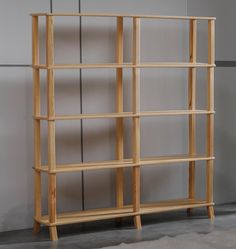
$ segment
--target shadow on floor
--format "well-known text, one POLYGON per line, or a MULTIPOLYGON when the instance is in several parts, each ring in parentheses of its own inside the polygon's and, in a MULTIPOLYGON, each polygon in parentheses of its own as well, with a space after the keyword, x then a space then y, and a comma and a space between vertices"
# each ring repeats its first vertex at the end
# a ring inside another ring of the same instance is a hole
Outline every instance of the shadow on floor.
POLYGON ((176 212, 173 212, 147 215, 143 216, 142 221, 143 228, 139 231, 134 229, 132 218, 124 218, 121 224, 116 223, 114 220, 68 225, 58 227, 58 232, 59 240, 56 242, 51 242, 49 239, 48 227, 42 227, 41 232, 37 235, 33 235, 32 229, 27 229, 0 233, 0 248, 15 248, 19 249, 50 248, 57 249, 61 248, 72 249, 76 248, 80 249, 97 248, 125 243, 131 243, 158 239, 165 236, 173 237, 182 234, 193 232, 204 234, 214 231, 218 231, 236 228, 236 203, 234 204, 219 205, 215 207, 216 215, 215 221, 213 223, 207 218, 206 209, 195 209, 190 217, 188 216, 184 210, 176 212))

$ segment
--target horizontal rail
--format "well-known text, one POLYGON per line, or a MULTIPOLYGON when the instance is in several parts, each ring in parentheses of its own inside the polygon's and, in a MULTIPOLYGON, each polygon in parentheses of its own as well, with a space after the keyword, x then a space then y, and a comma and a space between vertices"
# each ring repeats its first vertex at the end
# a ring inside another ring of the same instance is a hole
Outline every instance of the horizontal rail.
POLYGON ((55 169, 51 170, 50 171, 47 165, 40 166, 42 167, 40 168, 34 168, 34 170, 49 173, 57 173, 72 172, 90 170, 112 169, 117 168, 124 168, 128 167, 141 166, 157 164, 161 164, 178 163, 196 161, 204 161, 213 160, 216 158, 200 155, 176 155, 172 156, 149 157, 141 159, 139 163, 133 163, 132 159, 125 159, 121 161, 119 160, 111 160, 95 162, 84 163, 70 164, 58 164, 55 169))
POLYGON ((191 19, 198 20, 214 20, 217 18, 213 17, 207 17, 189 16, 177 16, 159 15, 147 15, 129 14, 125 14, 107 13, 32 13, 31 16, 74 16, 101 17, 115 17, 134 18, 141 18, 160 19, 165 19, 184 20, 193 20, 191 19))
POLYGON ((217 66, 214 64, 202 63, 198 63, 178 62, 156 62, 154 63, 142 63, 138 64, 126 63, 118 64, 120 63, 107 63, 87 64, 58 64, 50 66, 43 64, 36 65, 32 65, 32 68, 39 69, 87 69, 108 68, 196 68, 206 68, 213 67, 217 66))
POLYGON ((169 110, 167 111, 144 111, 138 114, 133 114, 132 112, 112 113, 89 114, 68 115, 58 115, 54 117, 42 116, 33 116, 34 119, 39 120, 72 120, 91 119, 95 119, 114 118, 118 118, 122 117, 126 118, 139 117, 146 117, 165 116, 186 115, 195 115, 208 114, 212 114, 216 113, 214 111, 200 110, 169 110))

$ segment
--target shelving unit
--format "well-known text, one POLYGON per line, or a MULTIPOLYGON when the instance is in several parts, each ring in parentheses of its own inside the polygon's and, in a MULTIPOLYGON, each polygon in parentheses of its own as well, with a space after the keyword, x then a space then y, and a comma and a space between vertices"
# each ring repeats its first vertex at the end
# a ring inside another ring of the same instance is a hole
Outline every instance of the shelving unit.
POLYGON ((40 232, 40 223, 49 226, 51 240, 57 240, 57 225, 133 216, 136 229, 141 229, 141 221, 140 216, 144 214, 161 212, 182 209, 187 209, 189 213, 193 207, 207 207, 209 218, 214 219, 213 198, 213 164, 214 156, 213 152, 214 116, 214 75, 215 59, 214 55, 215 45, 215 18, 209 17, 159 16, 149 15, 130 15, 81 13, 59 13, 55 14, 37 13, 32 15, 32 25, 33 53, 32 60, 34 91, 34 141, 35 147, 34 151, 35 189, 35 214, 34 233, 40 232), (116 63, 94 64, 54 64, 54 31, 53 22, 54 16, 114 17, 117 21, 116 39, 117 43, 116 50, 116 63), (83 69, 86 68, 116 68, 116 113, 85 114, 77 115, 55 115, 54 80, 54 70, 65 69, 83 69), (55 122, 61 120, 100 119, 105 118, 116 118, 116 160, 71 164, 58 165, 56 161, 55 146, 55 122), (91 170, 99 170, 102 169, 116 169, 116 207, 90 210, 57 214, 56 191, 56 179, 57 173, 91 170), (172 62, 144 63, 140 61, 140 22, 142 18, 187 20, 189 24, 189 62, 172 62), (189 108, 185 110, 151 111, 140 112, 140 68, 188 68, 189 72, 188 95, 189 108), (189 118, 189 149, 187 155, 179 155, 144 158, 140 158, 140 119, 150 116, 169 116, 186 114, 189 118), (188 197, 184 199, 147 204, 140 203, 140 167, 170 163, 180 163, 186 161, 189 165, 189 192, 188 197), (196 110, 196 71, 199 67, 206 68, 208 75, 207 91, 208 105, 206 110, 196 110), (197 20, 204 20, 208 22, 208 63, 197 63, 197 20), (207 115, 207 150, 205 155, 197 155, 195 146, 196 142, 196 115, 207 115), (132 63, 123 63, 123 18, 133 18, 132 63), (195 196, 195 161, 206 161, 206 200, 197 200, 195 196), (132 72, 132 112, 123 112, 123 68, 130 68, 132 72), (124 118, 132 118, 132 158, 125 159, 123 154, 124 136, 124 129, 123 124, 124 118), (38 23, 40 17, 46 18, 46 65, 39 64, 39 32, 38 23), (41 154, 40 129, 42 120, 48 123, 48 165, 41 165, 41 154), (123 169, 132 166, 132 205, 124 205, 123 197, 124 193, 124 184, 123 169), (41 115, 40 106, 40 70, 47 70, 47 115, 41 115), (48 215, 43 216, 41 206, 41 174, 44 172, 48 174, 48 215))

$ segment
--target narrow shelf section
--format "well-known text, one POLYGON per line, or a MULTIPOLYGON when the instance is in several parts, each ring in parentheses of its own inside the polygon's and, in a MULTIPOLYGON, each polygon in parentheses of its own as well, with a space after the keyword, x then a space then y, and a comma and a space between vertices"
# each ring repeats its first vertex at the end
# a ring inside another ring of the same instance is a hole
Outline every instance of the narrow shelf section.
POLYGON ((138 214, 145 214, 163 212, 191 208, 204 207, 214 205, 214 203, 208 203, 202 200, 184 199, 179 200, 163 201, 163 202, 147 204, 141 204, 140 212, 133 212, 133 209, 131 205, 124 206, 123 208, 106 208, 89 210, 85 211, 73 212, 58 214, 55 224, 49 223, 48 215, 42 216, 42 218, 37 221, 46 225, 61 225, 75 223, 94 221, 107 219, 111 219, 115 218, 132 216, 138 214))
POLYGON ((48 66, 44 64, 35 65, 32 65, 33 68, 38 69, 86 69, 107 68, 193 68, 197 67, 206 68, 213 67, 217 66, 214 64, 202 63, 198 63, 178 62, 154 62, 150 63, 142 63, 138 64, 126 63, 107 63, 87 64, 59 64, 48 66))
POLYGON ((209 157, 201 155, 174 155, 172 156, 148 157, 141 159, 139 163, 133 163, 132 159, 117 160, 101 161, 85 163, 71 164, 62 164, 56 165, 55 169, 50 171, 47 165, 43 166, 42 165, 40 169, 35 169, 35 170, 44 172, 55 173, 71 172, 89 170, 96 170, 105 169, 120 168, 133 167, 139 165, 141 166, 157 164, 177 163, 186 162, 197 161, 212 160, 215 158, 213 157, 209 157))
POLYGON ((199 114, 212 114, 216 113, 214 111, 200 110, 168 110, 164 111, 145 111, 141 112, 138 114, 134 114, 131 112, 111 113, 90 114, 70 115, 56 115, 58 116, 48 118, 47 116, 35 116, 34 119, 39 120, 76 120, 85 119, 112 118, 129 117, 133 117, 162 116, 186 115, 199 114))

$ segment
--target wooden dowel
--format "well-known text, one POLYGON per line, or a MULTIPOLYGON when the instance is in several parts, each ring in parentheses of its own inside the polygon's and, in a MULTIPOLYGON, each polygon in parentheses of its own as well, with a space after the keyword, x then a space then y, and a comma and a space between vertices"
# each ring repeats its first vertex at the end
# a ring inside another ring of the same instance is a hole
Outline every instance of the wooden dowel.
MULTIPOLYGON (((34 195, 35 201, 34 206, 35 214, 34 229, 34 233, 38 233, 40 230, 40 225, 36 220, 40 219, 42 214, 41 187, 41 172, 39 171, 35 171, 34 176, 35 181, 34 182, 34 195)), ((41 135, 40 124, 40 120, 34 120, 34 164, 36 169, 40 169, 41 167, 41 141, 40 139, 41 135)), ((39 46, 38 23, 38 17, 33 15, 32 20, 32 64, 35 65, 39 64, 39 46)), ((39 69, 34 68, 33 71, 33 85, 34 83, 33 92, 34 99, 33 97, 34 107, 34 115, 36 116, 40 116, 40 74, 39 69)))
MULTIPOLYGON (((133 114, 139 114, 140 110, 140 69, 137 68, 133 68, 132 73, 132 92, 133 96, 132 100, 133 114)), ((133 117, 133 131, 132 135, 133 159, 133 164, 140 164, 140 117, 133 117)), ((133 56, 132 60, 134 65, 140 62, 140 18, 133 18, 133 56)), ((134 166, 133 169, 133 212, 139 212, 140 208, 140 166, 134 166)), ((141 220, 140 215, 136 215, 134 218, 135 227, 138 229, 141 229, 141 220)))
MULTIPOLYGON (((56 205, 56 174, 50 174, 48 177, 48 203, 49 223, 56 223, 57 218, 56 205)), ((54 62, 54 50, 53 17, 48 15, 46 18, 46 62, 48 67, 52 66, 54 62)), ((56 169, 55 140, 55 120, 49 120, 48 123, 48 164, 50 170, 56 169)), ((53 69, 47 69, 47 103, 48 117, 55 116, 55 100, 54 91, 55 93, 54 86, 54 74, 53 69)), ((57 240, 57 231, 56 226, 50 226, 50 234, 51 240, 57 240)))
MULTIPOLYGON (((190 20, 189 35, 189 53, 190 63, 196 63, 197 59, 197 20, 190 20)), ((194 111, 196 108, 196 68, 190 68, 189 71, 188 95, 189 109, 190 111, 194 111)), ((195 136, 195 131, 196 127, 195 120, 196 119, 195 115, 190 115, 189 118, 189 154, 193 156, 196 152, 195 145, 196 141, 195 136)), ((195 161, 191 161, 193 162, 189 162, 189 188, 188 195, 190 199, 196 198, 195 197, 195 161)), ((191 211, 189 208, 188 210, 189 214, 191 211)))
MULTIPOLYGON (((208 63, 214 63, 215 59, 215 22, 214 20, 210 20, 209 22, 208 20, 208 63)), ((207 156, 213 156, 214 154, 214 115, 210 113, 207 117, 207 156)), ((208 160, 207 163, 206 173, 207 187, 206 196, 207 202, 213 202, 213 160, 208 160)), ((208 109, 209 111, 214 110, 214 68, 212 67, 213 68, 208 68, 208 82, 207 86, 208 100, 208 109)), ((213 206, 209 206, 208 209, 208 214, 211 219, 214 219, 214 211, 213 206)))
MULTIPOLYGON (((116 109, 117 113, 122 113, 123 111, 123 69, 121 68, 117 68, 116 71, 116 109)), ((124 118, 120 117, 116 119, 116 156, 117 160, 123 160, 123 145, 124 141, 123 126, 123 119, 124 118)), ((119 167, 116 171, 116 204, 119 208, 123 206, 124 186, 124 169, 119 167)), ((119 63, 123 63, 123 18, 121 17, 117 17, 117 36, 116 61, 119 65, 119 63)))

